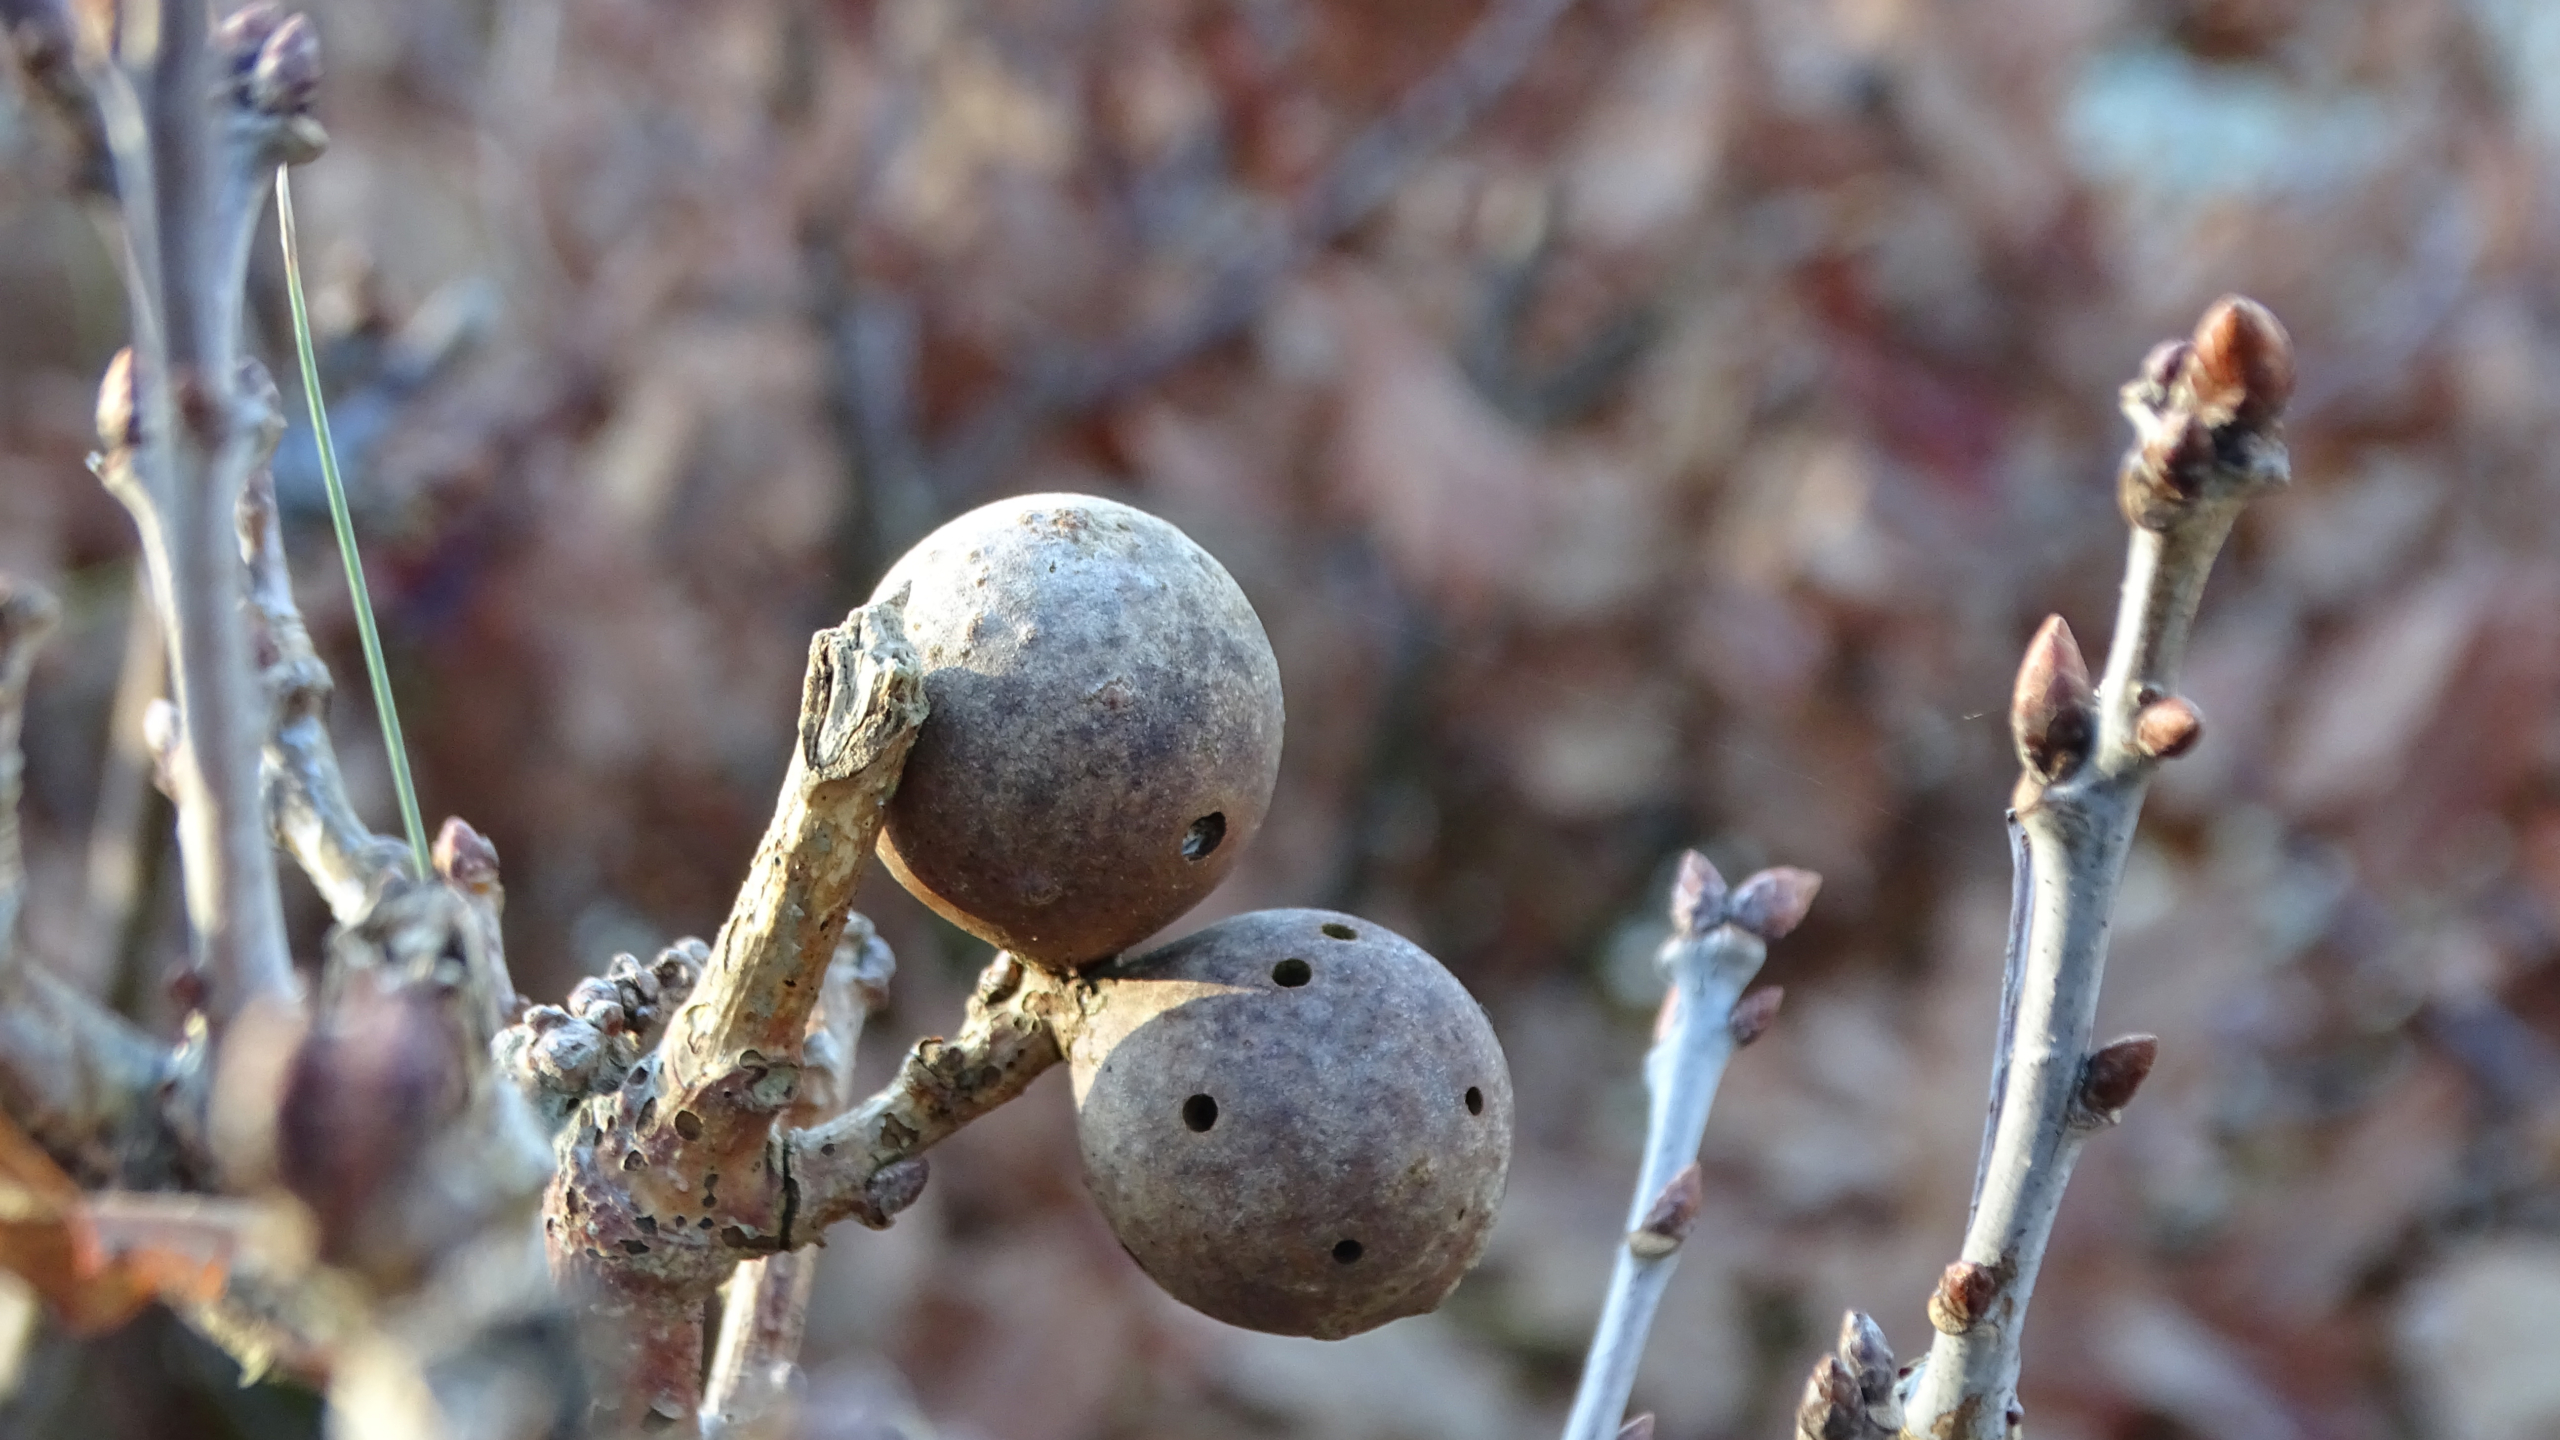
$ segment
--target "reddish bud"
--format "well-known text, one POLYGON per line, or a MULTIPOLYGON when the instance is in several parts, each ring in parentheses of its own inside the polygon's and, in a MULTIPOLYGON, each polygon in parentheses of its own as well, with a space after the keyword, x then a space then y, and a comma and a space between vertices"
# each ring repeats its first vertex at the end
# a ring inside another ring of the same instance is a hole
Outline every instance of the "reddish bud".
POLYGON ((2174 758, 2192 749, 2201 737, 2202 723, 2200 713, 2189 700, 2174 696, 2154 700, 2142 707, 2137 717, 2134 739, 2136 749, 2152 759, 2174 758))
POLYGON ((1752 875, 1734 895, 1727 909, 1727 919, 1766 942, 1774 942, 1792 932, 1804 918, 1822 883, 1818 873, 1792 867, 1773 867, 1752 875))
POLYGON ((1764 1034, 1779 1013, 1784 997, 1783 987, 1772 985, 1752 992, 1737 1002, 1728 1021, 1729 1030, 1736 1048, 1750 1045, 1764 1034))
POLYGON ((429 998, 413 990, 354 991, 341 997, 293 1055, 277 1114, 276 1154, 280 1179, 310 1207, 320 1226, 323 1254, 344 1261, 357 1249, 376 1201, 398 1197, 414 1159, 463 1101, 469 1082, 463 1042, 429 998))
POLYGON ((218 22, 211 37, 213 46, 228 62, 234 74, 246 74, 255 63, 261 48, 285 18, 282 8, 268 0, 254 0, 218 22))
POLYGON ((2294 391, 2295 366, 2292 342, 2284 327, 2266 307, 2243 296, 2225 296, 2208 309, 2193 334, 2193 360, 2187 371, 2201 407, 2248 427, 2263 427, 2278 418, 2294 391))
POLYGON ((499 857, 492 842, 459 817, 448 817, 440 829, 432 850, 432 859, 437 873, 449 882, 476 893, 484 893, 495 888, 499 881, 499 857))
POLYGON ((1699 851, 1687 850, 1682 853, 1670 903, 1672 925, 1683 935, 1696 936, 1715 925, 1722 916, 1728 894, 1727 884, 1714 865, 1699 851))
POLYGON ((2111 1041, 2094 1052, 2085 1063, 2074 1099, 2074 1119, 2088 1125, 2113 1124, 2135 1095, 2157 1061, 2158 1037, 2147 1034, 2134 1034, 2111 1041))
POLYGON ((1657 1259, 1675 1252, 1691 1231, 1703 1206, 1703 1182, 1699 1166, 1693 1162, 1678 1172, 1655 1199, 1638 1228, 1630 1233, 1626 1242, 1631 1252, 1641 1259, 1657 1259))
POLYGON ((1797 1414, 1797 1434, 1800 1440, 1858 1440, 1864 1429, 1864 1412, 1856 1379, 1836 1354, 1825 1354, 1815 1364, 1804 1389, 1797 1414))
POLYGON ((2041 626, 2027 648, 2013 690, 2010 724, 2023 766, 2046 783, 2062 779, 2088 755, 2094 736, 2094 693, 2084 659, 2068 624, 2058 615, 2052 615, 2041 626))
POLYGON ((1871 1409, 1888 1403, 1898 1376, 1894 1355, 1879 1325, 1867 1314, 1853 1310, 1845 1312, 1834 1351, 1857 1383, 1862 1407, 1871 1409))
POLYGON ((1998 1289, 1998 1276, 1991 1268, 1975 1262, 1960 1260, 1947 1267, 1928 1303, 1928 1314, 1934 1328, 1951 1335, 1960 1334, 1982 1321, 1998 1289))
POLYGON ((259 50, 249 80, 249 100, 259 110, 271 115, 295 115, 308 110, 322 75, 319 40, 306 15, 294 14, 277 26, 259 50))

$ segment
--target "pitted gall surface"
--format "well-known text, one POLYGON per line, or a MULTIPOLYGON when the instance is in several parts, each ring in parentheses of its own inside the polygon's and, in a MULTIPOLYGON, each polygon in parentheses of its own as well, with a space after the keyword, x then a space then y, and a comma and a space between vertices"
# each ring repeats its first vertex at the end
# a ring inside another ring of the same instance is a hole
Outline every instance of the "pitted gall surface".
POLYGON ((1240 915, 1158 950, 1095 970, 1085 1027, 1069 1049, 1088 1186, 1125 1248, 1168 1293, 1217 1319, 1266 1332, 1336 1339, 1435 1308, 1480 1256, 1503 1191, 1512 1134, 1512 1092, 1503 1056, 1481 1006, 1430 955, 1376 924, 1335 912, 1298 908, 1240 915))
POLYGON ((1113 957, 1181 916, 1220 882, 1260 826, 1277 777, 1283 717, 1278 667, 1258 618, 1224 567, 1169 523, 1114 501, 1055 493, 1001 501, 957 518, 919 543, 880 582, 875 601, 905 592, 905 629, 922 662, 930 715, 918 734, 881 835, 880 854, 901 883, 956 925, 1045 969, 1070 971, 1113 957))

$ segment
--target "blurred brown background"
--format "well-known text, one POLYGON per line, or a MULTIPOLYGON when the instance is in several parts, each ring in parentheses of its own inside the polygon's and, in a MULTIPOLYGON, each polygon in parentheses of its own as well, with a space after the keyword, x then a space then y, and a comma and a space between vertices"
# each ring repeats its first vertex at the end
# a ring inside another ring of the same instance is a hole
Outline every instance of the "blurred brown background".
MULTIPOLYGON (((2006 684, 2033 623, 2057 609, 2102 648, 2123 539, 2112 498, 2115 386, 2221 291, 2267 300, 2297 338, 2296 486, 2247 517, 2208 594, 2191 671, 2207 741, 2156 790, 2124 893, 2102 1029, 2159 1032, 2161 1070, 2079 1171, 2029 1327, 2026 1405, 2037 1440, 2546 1440, 2560 1427, 2560 431, 2560 10, 2529 0, 1667 0, 1369 4, 1346 0, 320 1, 331 151, 297 177, 306 247, 321 260, 327 377, 428 815, 464 814, 501 848, 518 982, 548 998, 613 954, 716 926, 781 776, 805 642, 938 519, 1008 492, 1096 490, 1164 513, 1226 561, 1268 624, 1289 692, 1288 755, 1269 826, 1203 919, 1271 903, 1354 908, 1432 948, 1488 1003, 1515 1068, 1522 1131, 1493 1253, 1444 1312, 1335 1345, 1231 1332, 1156 1295, 1083 1201, 1062 1079, 946 1147, 924 1201, 890 1232, 834 1238, 809 1351, 817 1435, 906 1394, 953 1440, 1280 1436, 1494 1440, 1554 1433, 1627 1204, 1667 862, 1694 841, 1733 874, 1783 861, 1827 876, 1812 922, 1772 960, 1787 1011, 1730 1075, 1707 1141, 1710 1210, 1672 1289, 1637 1396, 1678 1440, 1786 1434, 1796 1389, 1844 1305, 1874 1310, 1906 1355, 1924 1345, 1923 1296, 1957 1244, 1981 1117, 2005 896, 2006 684)), ((133 581, 129 526, 81 467, 94 382, 125 326, 108 249, 63 187, 61 138, 11 80, 0 82, 0 563, 59 587, 71 621, 39 674, 30 725, 31 934, 43 957, 151 1017, 181 928, 119 690, 133 581)), ((45 1332, 0 1300, 1 1431, 113 1437, 312 1434, 309 1397, 237 1388, 164 1320, 82 1347, 45 1332)), ((280 464, 307 607, 339 674, 341 750, 377 824, 392 810, 305 434, 280 464)), ((865 1066, 953 1020, 976 953, 879 878, 865 894, 903 965, 865 1066)), ((256 274, 258 341, 299 412, 273 255, 256 274)), ((296 889, 306 955, 321 913, 296 889)))

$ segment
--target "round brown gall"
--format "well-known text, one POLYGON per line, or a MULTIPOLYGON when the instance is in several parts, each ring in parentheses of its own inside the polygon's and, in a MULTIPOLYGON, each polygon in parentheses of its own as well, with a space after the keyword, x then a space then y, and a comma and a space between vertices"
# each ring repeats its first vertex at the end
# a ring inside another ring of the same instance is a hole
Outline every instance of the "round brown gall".
POLYGON ((929 709, 891 804, 879 851, 900 883, 957 926, 1048 970, 1069 972, 1112 958, 1193 908, 1224 878, 1263 820, 1276 781, 1284 721, 1278 666, 1258 617, 1225 568, 1173 525, 1128 505, 1083 495, 1042 494, 995 502, 951 521, 914 547, 880 582, 875 601, 904 593, 905 630, 922 662, 929 709))
POLYGON ((1085 1025, 1068 1046, 1088 1187, 1126 1250, 1167 1293, 1218 1320, 1271 1333, 1337 1339, 1437 1307, 1481 1255, 1503 1192, 1512 1135, 1512 1091, 1502 1053, 1482 1008, 1433 957, 1379 925, 1334 911, 1298 909, 1250 913, 1094 972, 1085 1025))

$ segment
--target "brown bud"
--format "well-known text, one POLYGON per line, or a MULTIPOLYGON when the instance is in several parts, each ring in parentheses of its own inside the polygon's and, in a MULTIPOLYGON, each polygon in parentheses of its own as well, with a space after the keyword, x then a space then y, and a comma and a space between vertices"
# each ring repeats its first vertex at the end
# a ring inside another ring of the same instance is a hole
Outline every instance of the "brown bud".
POLYGON ((1764 1034, 1779 1013, 1784 997, 1784 987, 1771 985, 1750 993, 1737 1002, 1728 1021, 1729 1030, 1736 1048, 1750 1045, 1764 1034))
POLYGON ((1865 1427, 1858 1383, 1836 1354, 1827 1354, 1817 1360, 1805 1386, 1797 1414, 1797 1434, 1800 1440, 1858 1440, 1865 1427))
POLYGON ((459 817, 448 817, 440 828, 432 850, 432 859, 437 872, 449 882, 475 893, 486 893, 497 886, 499 878, 499 856, 492 842, 459 817))
POLYGON ((2182 697, 2173 696, 2154 700, 2143 706, 2137 717, 2134 740, 2137 749, 2150 758, 2165 759, 2183 755, 2201 739, 2201 715, 2193 704, 2182 697))
POLYGON ((260 112, 279 116, 300 114, 309 108, 322 75, 319 40, 306 15, 294 14, 278 25, 259 50, 249 81, 248 99, 260 112))
POLYGON ((131 448, 140 442, 134 349, 128 346, 117 352, 102 378, 95 417, 100 444, 110 452, 131 448))
POLYGON ((1983 1319, 1998 1289, 1999 1278, 1991 1268, 1972 1261, 1960 1260, 1947 1267, 1928 1303, 1928 1314, 1933 1326, 1940 1331, 1951 1335, 1964 1333, 1983 1319))
POLYGON ((2155 345, 2141 364, 2138 383, 2146 389, 2148 402, 2156 409, 2164 403, 2168 393, 2183 373, 2193 349, 2185 340, 2168 340, 2155 345))
POLYGON ((1640 1225, 1626 1238, 1629 1249, 1638 1259, 1658 1259, 1676 1252, 1693 1228, 1703 1204, 1703 1183, 1699 1166, 1693 1162, 1678 1172, 1655 1199, 1640 1225))
POLYGON ((396 1204, 413 1161, 464 1099, 469 1080, 463 1041, 428 996, 412 988, 381 992, 357 989, 341 996, 293 1055, 277 1115, 276 1154, 280 1178, 309 1206, 320 1225, 323 1255, 343 1261, 361 1250, 378 1202, 396 1204))
POLYGON ((285 18, 283 10, 271 0, 255 0, 223 18, 215 27, 211 39, 215 50, 226 60, 233 74, 246 75, 254 65, 262 47, 285 18))
POLYGON ((1872 1409, 1889 1402, 1898 1376, 1894 1355, 1879 1325, 1867 1314, 1853 1310, 1844 1313, 1835 1352, 1857 1383, 1862 1408, 1872 1409))
POLYGON ((2094 738, 2094 694, 2084 659, 2068 624, 2058 615, 2049 616, 2029 644, 2015 682, 2011 712, 2012 731, 2022 763, 2028 772, 2049 784, 2064 777, 2087 757, 2094 738))
POLYGON ((2113 1124, 2134 1096, 2157 1060, 2158 1037, 2147 1034, 2134 1034, 2111 1041, 2094 1052, 2084 1064, 2073 1107, 2075 1120, 2086 1125, 2113 1124))
POLYGON ((1803 920, 1822 883, 1818 873, 1792 867, 1775 867, 1755 873, 1737 890, 1727 908, 1727 919, 1766 942, 1774 942, 1792 932, 1803 920))
POLYGON ((2294 392, 2295 365, 2291 338, 2272 312, 2258 302, 2237 295, 2223 297, 2207 310, 2195 330, 2189 375, 2201 406, 2218 416, 2225 415, 2244 427, 2262 427, 2277 419, 2294 392))
POLYGON ((1702 934, 1722 918, 1728 893, 1727 884, 1714 865, 1699 851, 1687 850, 1682 853, 1670 903, 1670 916, 1675 929, 1681 934, 1691 936, 1702 934))

